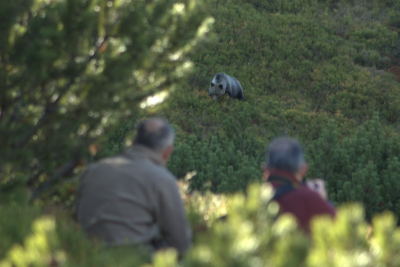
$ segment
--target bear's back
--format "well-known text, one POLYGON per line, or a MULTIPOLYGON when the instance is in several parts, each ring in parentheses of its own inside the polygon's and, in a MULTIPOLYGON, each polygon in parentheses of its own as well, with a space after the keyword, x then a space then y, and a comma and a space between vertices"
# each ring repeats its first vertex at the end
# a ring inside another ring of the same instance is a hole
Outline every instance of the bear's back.
POLYGON ((236 98, 242 99, 243 91, 243 89, 240 83, 236 78, 232 76, 228 76, 230 87, 231 93, 231 97, 236 98))

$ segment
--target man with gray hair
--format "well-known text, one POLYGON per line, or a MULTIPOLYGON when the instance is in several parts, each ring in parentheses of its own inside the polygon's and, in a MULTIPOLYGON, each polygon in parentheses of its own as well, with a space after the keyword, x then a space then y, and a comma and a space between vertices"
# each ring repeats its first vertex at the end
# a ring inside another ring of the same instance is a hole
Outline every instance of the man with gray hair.
POLYGON ((175 247, 181 254, 191 246, 191 233, 176 179, 165 167, 173 151, 174 137, 174 131, 164 120, 157 118, 152 118, 140 124, 132 146, 124 154, 104 159, 95 165, 88 167, 81 178, 77 198, 77 220, 89 236, 99 238, 110 245, 136 244, 145 246, 154 251, 163 247, 175 247))
POLYGON ((275 190, 275 194, 273 200, 277 201, 280 207, 280 213, 290 213, 296 217, 299 225, 306 233, 310 233, 310 222, 315 215, 326 215, 335 216, 335 208, 328 202, 327 193, 325 187, 324 181, 320 179, 310 180, 304 183, 303 179, 306 175, 308 171, 308 165, 304 158, 304 153, 302 147, 298 141, 290 138, 277 138, 270 143, 267 152, 267 159, 263 169, 264 173, 263 178, 272 185, 275 190))

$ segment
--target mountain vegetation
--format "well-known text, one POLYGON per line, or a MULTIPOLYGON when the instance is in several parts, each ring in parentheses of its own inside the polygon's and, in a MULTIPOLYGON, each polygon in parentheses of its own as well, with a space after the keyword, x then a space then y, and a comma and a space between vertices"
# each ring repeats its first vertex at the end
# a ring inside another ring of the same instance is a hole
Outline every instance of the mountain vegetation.
POLYGON ((183 0, 134 1, 128 0, 19 0, 0 2, 0 266, 188 266, 399 266, 400 233, 397 227, 400 210, 400 28, 400 2, 395 0, 210 0, 205 1, 183 0), (123 151, 130 145, 137 123, 150 116, 160 116, 168 120, 176 130, 175 151, 167 167, 178 177, 194 236, 194 247, 179 263, 175 250, 160 251, 153 258, 135 247, 105 248, 97 241, 88 240, 73 218, 75 192, 79 176, 88 164, 123 151), (268 142, 279 135, 298 138, 304 146, 310 167, 308 178, 322 178, 326 181, 330 199, 338 206, 338 218, 333 222, 325 218, 317 218, 313 223, 314 234, 311 240, 298 231, 293 217, 283 216, 274 222, 277 205, 267 205, 272 193, 271 188, 261 183, 262 167, 268 142), (233 100, 229 106, 227 96, 213 102, 208 95, 209 84, 218 71, 236 77, 243 86, 246 102, 233 100), (229 221, 217 220, 229 212, 229 221))

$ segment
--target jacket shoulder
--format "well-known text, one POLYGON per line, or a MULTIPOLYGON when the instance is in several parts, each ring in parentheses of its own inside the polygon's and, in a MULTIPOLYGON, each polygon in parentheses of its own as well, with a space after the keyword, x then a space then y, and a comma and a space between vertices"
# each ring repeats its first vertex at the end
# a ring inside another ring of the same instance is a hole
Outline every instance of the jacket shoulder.
POLYGON ((329 213, 333 215, 335 214, 335 208, 331 206, 331 204, 320 196, 318 193, 306 187, 302 187, 294 191, 294 197, 299 200, 301 199, 302 202, 305 203, 310 210, 317 213, 329 213))
POLYGON ((163 185, 168 184, 176 186, 177 180, 176 176, 172 173, 165 167, 159 166, 157 164, 157 176, 159 176, 160 184, 163 185))
POLYGON ((288 193, 287 195, 292 198, 298 199, 302 199, 302 201, 311 201, 311 202, 315 201, 319 202, 321 201, 325 202, 325 200, 316 192, 306 187, 301 187, 288 193))
POLYGON ((152 161, 148 159, 142 159, 140 160, 129 160, 131 164, 128 168, 132 168, 132 170, 133 174, 138 168, 144 174, 149 181, 151 181, 156 184, 160 187, 165 186, 172 183, 176 183, 177 180, 175 176, 164 166, 157 164, 152 161))

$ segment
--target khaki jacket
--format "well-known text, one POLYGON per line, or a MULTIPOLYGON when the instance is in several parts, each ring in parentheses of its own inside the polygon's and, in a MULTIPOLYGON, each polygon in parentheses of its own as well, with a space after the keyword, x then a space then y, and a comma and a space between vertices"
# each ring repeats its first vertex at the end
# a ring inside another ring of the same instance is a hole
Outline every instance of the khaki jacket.
POLYGON ((77 199, 77 220, 88 234, 102 239, 110 245, 131 244, 139 244, 152 246, 161 240, 168 246, 174 247, 181 253, 189 248, 191 243, 191 233, 178 187, 176 178, 162 164, 161 158, 151 150, 143 146, 135 145, 124 154, 105 159, 87 169, 81 177, 77 199))

